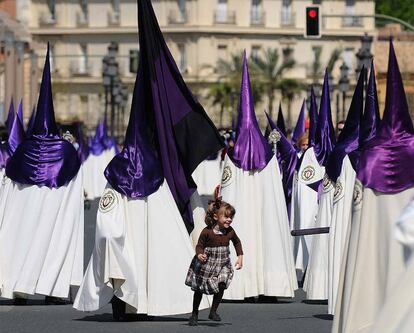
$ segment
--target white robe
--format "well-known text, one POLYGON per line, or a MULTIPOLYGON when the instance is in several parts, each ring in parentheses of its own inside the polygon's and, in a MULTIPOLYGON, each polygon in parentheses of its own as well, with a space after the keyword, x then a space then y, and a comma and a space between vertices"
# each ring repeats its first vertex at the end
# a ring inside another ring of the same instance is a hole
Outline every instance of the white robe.
POLYGON ((328 256, 329 268, 328 304, 328 314, 334 314, 335 307, 337 296, 341 263, 345 249, 347 231, 352 219, 353 202, 354 186, 356 177, 356 173, 353 168, 348 156, 344 157, 340 174, 335 185, 335 190, 334 194, 332 218, 329 236, 329 254, 328 256))
POLYGON ((395 194, 382 194, 366 187, 363 194, 361 217, 359 225, 353 226, 352 225, 346 262, 341 263, 345 268, 342 286, 338 293, 338 297, 332 332, 369 332, 387 295, 392 291, 405 269, 404 250, 402 245, 395 240, 393 231, 395 222, 414 194, 414 188, 395 194))
MULTIPOLYGON (((243 269, 236 271, 231 285, 224 293, 224 299, 239 300, 260 295, 293 297, 297 284, 289 231, 289 225, 284 195, 279 168, 276 157, 272 158, 264 169, 256 171, 245 171, 236 167, 228 156, 226 156, 221 187, 221 193, 223 200, 233 205, 237 210, 232 225, 241 240, 244 253, 243 269)), ((229 246, 233 264, 236 259, 236 255, 233 246, 229 246)))
POLYGON ((200 163, 198 167, 195 170, 192 175, 194 181, 197 185, 197 190, 200 195, 206 195, 213 196, 215 189, 221 182, 221 177, 222 173, 221 166, 221 153, 215 160, 206 160, 200 163))
POLYGON ((414 249, 414 199, 405 210, 397 223, 395 236, 405 247, 407 262, 407 269, 402 275, 392 292, 388 296, 371 330, 372 333, 386 333, 390 332, 407 333, 413 332, 414 324, 414 259, 413 253, 414 249))
MULTIPOLYGON (((316 225, 316 216, 318 212, 318 193, 307 185, 322 180, 325 173, 324 168, 320 166, 316 158, 313 147, 310 147, 304 154, 301 165, 297 174, 297 181, 295 185, 294 194, 292 200, 292 229, 301 229, 314 228, 316 225)), ((294 237, 293 242, 296 268, 303 274, 307 268, 312 239, 312 235, 306 236, 294 237)), ((299 276, 300 280, 303 277, 299 276)))
POLYGON ((84 176, 86 180, 84 184, 87 199, 92 200, 101 196, 105 188, 107 181, 104 175, 104 171, 109 162, 108 159, 109 156, 106 150, 100 155, 96 155, 90 154, 88 158, 84 163, 83 168, 85 172, 84 176))
MULTIPOLYGON (((314 300, 324 300, 328 298, 328 261, 329 239, 329 234, 317 234, 312 236, 312 247, 310 253, 309 261, 304 283, 303 288, 307 295, 307 299, 314 300)), ((334 190, 334 186, 331 180, 325 174, 323 182, 323 192, 320 199, 319 207, 316 222, 316 227, 329 227, 331 223, 333 204, 334 190)))
POLYGON ((80 286, 83 273, 83 252, 84 218, 82 172, 81 170, 76 177, 66 186, 55 188, 24 185, 16 183, 5 177, 1 185, 4 191, 0 198, 0 297, 13 298, 13 293, 28 294, 39 294, 60 297, 68 297, 70 285, 80 286))
MULTIPOLYGON (((108 185, 100 201, 96 228, 95 247, 82 283, 75 300, 74 307, 82 311, 95 311, 109 303, 114 294, 132 307, 134 312, 152 315, 169 315, 192 312, 193 293, 189 287, 184 284, 187 271, 194 254, 191 242, 183 221, 175 203, 166 180, 158 190, 147 197, 142 199, 130 199, 116 192, 108 185)), ((208 305, 206 297, 200 308, 206 308, 208 305)))

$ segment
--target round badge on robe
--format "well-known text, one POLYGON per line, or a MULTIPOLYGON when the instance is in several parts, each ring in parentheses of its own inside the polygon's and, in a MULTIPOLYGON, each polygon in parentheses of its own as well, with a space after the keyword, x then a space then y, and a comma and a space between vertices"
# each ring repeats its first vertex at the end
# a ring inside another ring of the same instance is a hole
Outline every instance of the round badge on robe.
POLYGON ((221 185, 223 187, 225 187, 232 183, 234 177, 234 173, 232 168, 228 163, 223 169, 221 185))
POLYGON ((333 185, 331 180, 329 178, 327 174, 325 174, 323 180, 323 192, 326 193, 332 190, 333 189, 333 185))
POLYGON ((338 178, 335 185, 334 197, 333 198, 333 203, 335 203, 341 199, 344 195, 344 188, 343 184, 339 178, 338 178))
POLYGON ((301 174, 301 179, 306 182, 308 182, 314 178, 315 176, 315 168, 313 166, 309 165, 308 164, 303 170, 301 174))
POLYGON ((111 210, 117 205, 117 198, 116 194, 113 189, 107 188, 104 192, 99 202, 99 211, 103 213, 109 212, 111 210))
POLYGON ((363 187, 361 182, 357 179, 356 179, 354 187, 353 198, 353 208, 354 210, 358 210, 361 209, 362 205, 363 193, 363 187))

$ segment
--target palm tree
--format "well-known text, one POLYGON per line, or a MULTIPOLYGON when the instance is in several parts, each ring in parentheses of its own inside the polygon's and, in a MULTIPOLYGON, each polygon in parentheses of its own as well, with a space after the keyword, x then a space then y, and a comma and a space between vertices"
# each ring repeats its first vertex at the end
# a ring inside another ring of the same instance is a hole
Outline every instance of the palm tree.
POLYGON ((279 61, 279 54, 277 49, 268 48, 264 53, 264 57, 259 57, 254 61, 252 66, 253 70, 254 78, 263 85, 268 98, 268 109, 271 118, 273 115, 273 108, 275 97, 275 90, 277 89, 280 82, 285 71, 294 67, 295 63, 293 59, 288 58, 283 61, 279 61))
POLYGON ((223 118, 225 111, 229 109, 232 105, 232 89, 230 85, 226 82, 218 82, 211 85, 209 93, 207 98, 212 99, 212 105, 218 105, 220 109, 219 128, 223 128, 223 118))
MULTIPOLYGON (((223 59, 219 59, 215 68, 215 72, 219 74, 219 81, 211 85, 208 98, 213 99, 213 105, 219 105, 220 109, 220 126, 222 126, 223 115, 226 109, 230 109, 231 112, 236 109, 237 96, 239 96, 242 76, 243 52, 239 52, 236 54, 232 54, 229 61, 223 59)), ((255 80, 251 81, 253 99, 255 103, 260 103, 263 95, 263 85, 259 82, 255 80)), ((250 72, 252 79, 256 76, 254 73, 254 68, 250 72)))
POLYGON ((304 85, 297 80, 295 79, 285 78, 287 79, 282 79, 278 84, 278 88, 280 89, 282 97, 282 101, 283 99, 287 104, 288 108, 288 119, 287 117, 288 128, 292 128, 292 120, 291 107, 294 97, 298 94, 304 89, 305 89, 304 85))

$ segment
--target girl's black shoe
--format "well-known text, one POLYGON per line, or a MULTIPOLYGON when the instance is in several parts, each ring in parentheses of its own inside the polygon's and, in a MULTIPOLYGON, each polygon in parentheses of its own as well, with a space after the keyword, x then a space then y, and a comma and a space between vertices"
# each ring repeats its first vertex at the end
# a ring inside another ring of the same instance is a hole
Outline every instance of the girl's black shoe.
POLYGON ((189 326, 197 326, 198 324, 198 315, 194 314, 193 313, 189 319, 189 326))
POLYGON ((113 319, 116 321, 125 321, 126 319, 126 303, 120 299, 114 296, 111 301, 113 314, 113 319))
POLYGON ((215 312, 210 312, 209 316, 207 317, 211 320, 216 321, 221 321, 221 317, 215 312))

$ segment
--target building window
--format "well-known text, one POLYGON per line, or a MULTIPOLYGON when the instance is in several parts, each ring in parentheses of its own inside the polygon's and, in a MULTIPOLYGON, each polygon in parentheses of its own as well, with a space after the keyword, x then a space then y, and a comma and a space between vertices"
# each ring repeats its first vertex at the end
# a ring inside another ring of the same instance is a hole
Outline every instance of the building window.
POLYGON ((112 4, 113 10, 114 12, 119 13, 120 11, 120 0, 112 0, 112 4))
POLYGON ((292 11, 291 0, 282 0, 282 1, 281 22, 283 26, 290 25, 292 24, 292 11))
POLYGON ((51 19, 54 20, 56 19, 56 0, 47 0, 47 6, 48 4, 49 11, 51 15, 51 19))
POLYGON ((218 53, 217 57, 222 60, 227 61, 228 57, 227 54, 228 54, 227 52, 228 48, 227 50, 227 45, 218 45, 218 53))
POLYGON ((78 70, 80 74, 83 74, 87 72, 88 62, 87 44, 81 44, 80 47, 79 66, 78 70))
POLYGON ((218 0, 217 12, 216 17, 216 21, 224 23, 227 22, 227 0, 218 0))
POLYGON ((251 19, 252 23, 257 23, 261 21, 261 0, 252 0, 251 9, 251 19))
POLYGON ((312 0, 312 4, 317 5, 321 4, 322 0, 312 0))
POLYGON ((179 67, 178 65, 180 71, 183 72, 186 70, 187 62, 186 55, 185 44, 178 44, 179 56, 178 63, 179 67))
POLYGON ((293 49, 289 47, 286 47, 282 50, 283 60, 284 63, 294 60, 293 57, 293 49))
POLYGON ((255 46, 252 46, 251 53, 251 58, 253 62, 255 62, 259 59, 259 55, 261 47, 257 45, 253 45, 255 46))
POLYGON ((88 1, 86 0, 80 0, 80 6, 85 19, 89 18, 88 17, 88 1))
POLYGON ((354 71, 353 70, 353 61, 355 57, 355 52, 354 48, 345 48, 342 55, 344 63, 346 64, 349 69, 350 72, 354 71))
POLYGON ((49 57, 50 67, 50 71, 53 72, 55 71, 55 49, 54 45, 50 44, 49 45, 49 57))

